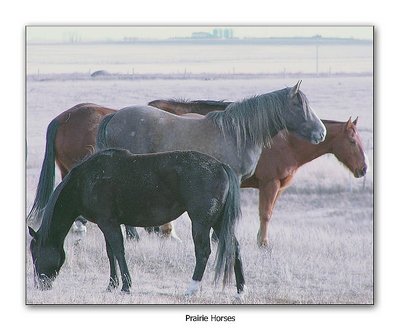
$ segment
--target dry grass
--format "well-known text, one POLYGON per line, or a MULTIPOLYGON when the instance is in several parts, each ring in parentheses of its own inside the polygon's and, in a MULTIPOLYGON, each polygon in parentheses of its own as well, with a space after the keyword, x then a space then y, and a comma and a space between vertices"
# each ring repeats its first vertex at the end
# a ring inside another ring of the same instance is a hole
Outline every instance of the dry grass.
MULTIPOLYGON (((285 194, 279 202, 270 233, 271 243, 269 248, 262 250, 256 246, 257 218, 254 192, 243 191, 243 216, 237 232, 241 244, 248 290, 248 295, 242 303, 248 304, 359 303, 372 303, 373 286, 372 231, 372 202, 368 197, 369 193, 349 193, 318 195, 285 194), (358 209, 351 206, 356 201, 358 209)), ((126 242, 126 254, 133 280, 133 286, 131 295, 121 294, 119 290, 111 293, 105 291, 109 272, 103 236, 95 225, 89 225, 88 232, 83 238, 70 232, 65 243, 67 259, 51 291, 43 292, 34 288, 31 262, 27 263, 27 303, 85 304, 219 304, 235 303, 233 285, 222 291, 221 284, 214 288, 212 284, 214 253, 210 258, 205 274, 201 296, 190 299, 185 298, 183 294, 189 282, 194 266, 194 250, 190 232, 190 220, 184 215, 174 223, 182 242, 162 240, 153 235, 149 236, 140 229, 141 238, 139 242, 126 242)))
MULTIPOLYGON (((241 243, 248 294, 242 304, 371 304, 373 300, 373 187, 372 168, 366 179, 355 179, 331 156, 325 156, 305 166, 299 171, 294 184, 279 199, 270 229, 271 246, 264 250, 258 248, 255 240, 258 227, 258 193, 254 190, 242 190, 243 217, 237 229, 238 238, 241 243)), ((194 248, 190 233, 190 220, 184 215, 174 223, 182 243, 149 236, 140 228, 141 242, 126 242, 126 254, 133 281, 132 294, 124 295, 118 290, 111 293, 105 291, 109 273, 103 236, 95 225, 89 225, 87 236, 81 238, 69 233, 65 243, 67 259, 51 291, 42 292, 34 288, 32 265, 28 249, 26 260, 26 300, 28 304, 222 304, 238 303, 233 298, 235 291, 233 284, 223 291, 220 285, 212 287, 215 246, 205 273, 202 294, 189 300, 183 296, 194 269, 194 248)), ((45 130, 51 119, 60 112, 80 102, 93 102, 117 108, 162 97, 177 97, 197 99, 237 99, 244 96, 279 88, 290 83, 281 79, 260 80, 250 81, 229 80, 213 81, 100 81, 48 81, 40 82, 28 80, 27 99, 28 152, 27 169, 27 207, 32 203, 43 157, 45 130)), ((345 120, 351 115, 360 115, 359 123, 363 139, 372 141, 372 120, 371 79, 364 77, 334 77, 303 81, 304 89, 321 118, 345 120), (354 92, 359 93, 356 110, 352 109, 354 92), (336 95, 342 95, 338 100, 329 99, 336 95), (353 94, 343 92, 353 88, 353 94)), ((372 146, 367 152, 372 165, 372 146)))

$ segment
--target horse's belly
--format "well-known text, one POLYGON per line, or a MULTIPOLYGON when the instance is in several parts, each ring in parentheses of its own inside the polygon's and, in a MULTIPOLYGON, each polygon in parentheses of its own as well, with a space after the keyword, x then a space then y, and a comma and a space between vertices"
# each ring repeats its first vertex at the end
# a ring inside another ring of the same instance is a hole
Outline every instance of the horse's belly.
POLYGON ((143 209, 138 209, 134 211, 128 211, 124 213, 120 220, 122 224, 130 225, 138 227, 142 227, 159 226, 174 220, 184 213, 185 209, 177 203, 172 205, 160 204, 155 201, 154 206, 143 209))

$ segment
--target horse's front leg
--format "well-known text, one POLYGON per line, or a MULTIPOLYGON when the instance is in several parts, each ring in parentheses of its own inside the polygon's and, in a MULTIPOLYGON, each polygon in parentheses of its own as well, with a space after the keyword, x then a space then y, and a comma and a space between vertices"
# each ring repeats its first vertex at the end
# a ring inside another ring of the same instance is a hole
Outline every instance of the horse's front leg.
POLYGON ((280 187, 280 180, 273 180, 265 183, 260 181, 259 192, 259 213, 260 225, 259 230, 257 236, 257 242, 260 247, 266 247, 268 244, 268 226, 271 219, 273 210, 275 203, 280 187))
POLYGON ((119 281, 118 276, 116 270, 116 258, 108 241, 106 237, 105 236, 106 246, 107 256, 108 256, 110 267, 110 277, 109 284, 107 288, 107 291, 111 291, 118 287, 119 285, 119 281))
POLYGON ((201 282, 207 263, 209 256, 211 253, 210 240, 209 236, 210 232, 210 227, 204 225, 204 224, 192 221, 192 236, 194 241, 195 251, 196 263, 192 279, 184 295, 191 296, 197 294, 200 290, 201 286, 201 282))
POLYGON ((118 262, 119 266, 122 280, 122 292, 129 293, 130 289, 132 283, 130 274, 126 263, 122 232, 119 224, 111 220, 106 221, 99 220, 97 223, 99 227, 103 233, 106 239, 106 246, 109 245, 107 249, 107 253, 109 257, 110 265, 110 284, 115 278, 114 274, 115 272, 115 262, 114 257, 118 262))

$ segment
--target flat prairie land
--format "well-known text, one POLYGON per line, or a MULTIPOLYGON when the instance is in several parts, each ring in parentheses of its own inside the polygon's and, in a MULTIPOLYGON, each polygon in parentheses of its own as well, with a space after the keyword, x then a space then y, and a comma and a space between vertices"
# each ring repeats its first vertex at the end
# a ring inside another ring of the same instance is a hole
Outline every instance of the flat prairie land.
MULTIPOLYGON (((300 168, 291 187, 282 194, 277 203, 270 228, 270 246, 264 250, 257 247, 256 240, 258 225, 258 191, 253 189, 241 189, 242 218, 237 229, 237 236, 241 246, 248 294, 240 303, 244 304, 372 304, 374 283, 373 258, 373 80, 371 75, 331 75, 331 76, 303 78, 302 89, 320 118, 343 121, 359 116, 358 126, 370 164, 366 178, 357 179, 332 155, 325 155, 300 168)), ((50 291, 39 291, 33 285, 33 268, 29 250, 30 235, 26 234, 26 303, 31 304, 228 304, 239 303, 234 299, 235 289, 234 283, 223 289, 221 284, 213 285, 213 265, 216 246, 212 245, 212 251, 204 277, 202 291, 198 296, 188 299, 183 295, 194 268, 194 251, 189 217, 185 214, 174 222, 176 232, 182 241, 160 239, 139 229, 141 239, 137 242, 125 241, 127 260, 133 281, 132 294, 124 295, 118 291, 106 292, 109 274, 104 238, 95 224, 88 224, 87 235, 81 236, 71 232, 65 240, 66 261, 50 291)), ((27 130, 26 197, 28 212, 33 201, 44 154, 46 127, 55 116, 78 103, 91 102, 117 109, 134 104, 145 104, 152 100, 164 98, 236 100, 294 85, 299 77, 278 77, 245 79, 235 77, 220 79, 199 78, 195 79, 76 79, 60 76, 39 77, 32 75, 27 77, 27 100, 26 123, 27 130)), ((57 183, 61 179, 57 171, 57 183)))

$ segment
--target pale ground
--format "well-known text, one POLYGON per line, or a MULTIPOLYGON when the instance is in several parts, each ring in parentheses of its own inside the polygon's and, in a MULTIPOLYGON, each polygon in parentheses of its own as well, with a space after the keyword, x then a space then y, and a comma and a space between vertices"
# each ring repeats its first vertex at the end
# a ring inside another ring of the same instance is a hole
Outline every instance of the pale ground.
MULTIPOLYGON (((255 239, 258 227, 258 195, 256 190, 242 190, 242 207, 243 215, 237 230, 237 235, 242 248, 245 275, 249 293, 243 304, 336 303, 373 304, 373 143, 372 76, 339 76, 326 77, 306 77, 246 79, 194 80, 61 80, 39 80, 28 76, 27 86, 27 210, 32 205, 44 152, 46 126, 55 116, 78 103, 91 102, 118 109, 132 104, 143 104, 157 98, 169 98, 233 100, 293 85, 298 79, 303 78, 302 88, 314 109, 321 118, 345 121, 351 116, 359 116, 359 127, 370 162, 370 171, 365 179, 356 179, 332 156, 324 156, 301 168, 292 187, 285 192, 278 201, 270 230, 271 246, 265 250, 258 249, 255 239)), ((229 286, 223 293, 220 285, 214 288, 212 284, 213 273, 214 249, 205 272, 202 295, 188 300, 183 295, 191 277, 194 266, 194 250, 190 232, 190 222, 186 213, 175 222, 176 230, 183 242, 166 241, 146 234, 140 228, 141 242, 126 242, 127 261, 134 282, 131 295, 122 295, 119 290, 112 294, 105 291, 109 273, 103 236, 95 225, 90 224, 87 235, 82 238, 69 234, 65 243, 67 259, 51 291, 42 292, 34 288, 32 264, 28 248, 26 260, 26 302, 30 304, 79 304, 90 303, 109 304, 128 303, 185 304, 234 303, 234 286, 229 286)), ((30 239, 28 234, 26 242, 28 247, 30 239)))

